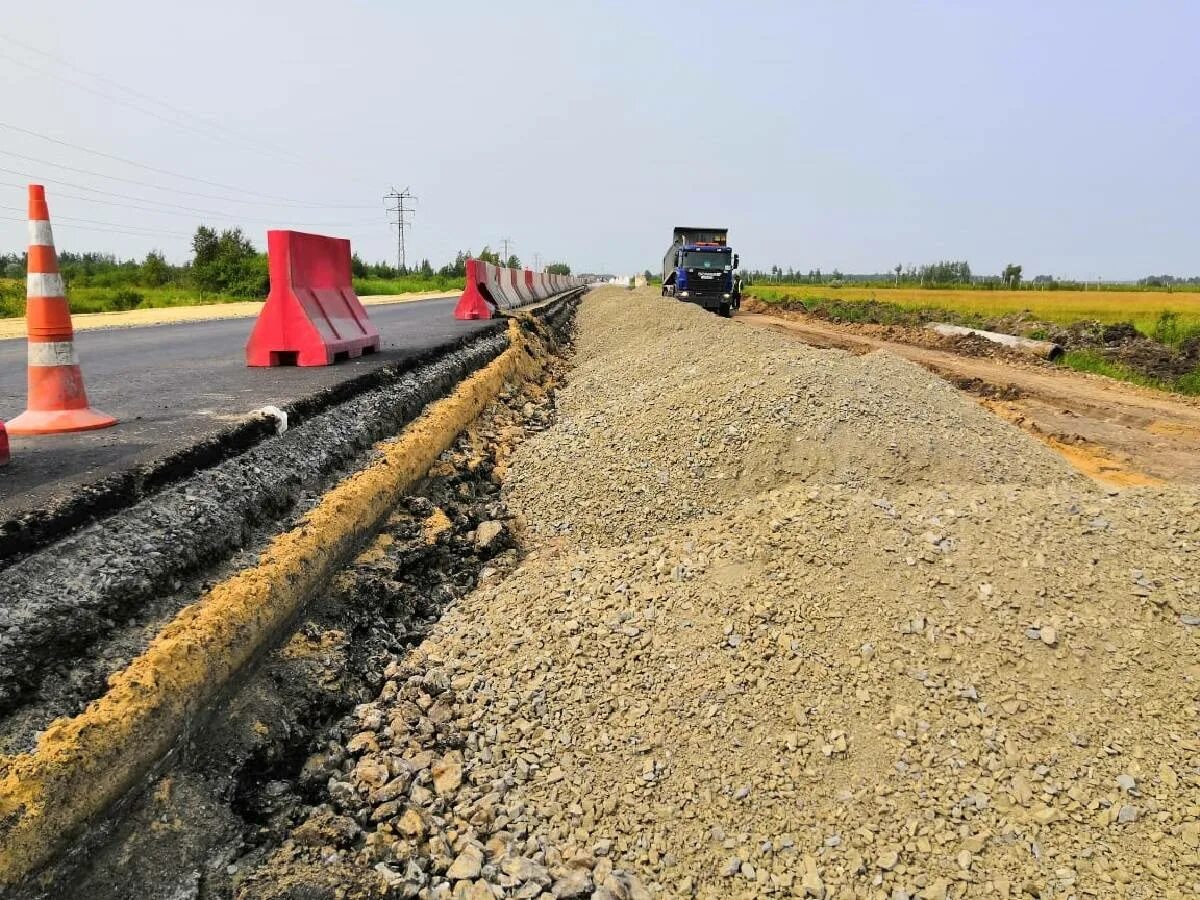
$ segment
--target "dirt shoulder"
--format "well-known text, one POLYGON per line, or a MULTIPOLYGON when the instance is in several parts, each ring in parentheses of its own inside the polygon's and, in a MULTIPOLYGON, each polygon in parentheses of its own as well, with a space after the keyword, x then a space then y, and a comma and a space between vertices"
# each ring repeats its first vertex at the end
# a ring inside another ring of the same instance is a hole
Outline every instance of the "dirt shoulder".
POLYGON ((1200 484, 1200 402, 1100 377, 1063 370, 1003 350, 978 357, 946 348, 945 339, 923 337, 920 345, 895 340, 901 330, 888 326, 842 326, 792 313, 777 315, 740 313, 738 322, 792 336, 813 346, 844 349, 858 354, 883 350, 917 363, 978 396, 990 410, 1050 443, 1085 473, 1118 485, 1163 481, 1200 484))
MULTIPOLYGON (((126 311, 80 314, 72 316, 75 331, 83 330, 116 328, 207 321, 220 319, 252 317, 258 315, 264 305, 260 300, 243 302, 135 309, 126 311)), ((455 295, 444 292, 421 292, 411 294, 367 296, 358 298, 367 306, 451 297, 455 295)), ((26 318, 0 319, 0 339, 24 338, 26 334, 26 318)))

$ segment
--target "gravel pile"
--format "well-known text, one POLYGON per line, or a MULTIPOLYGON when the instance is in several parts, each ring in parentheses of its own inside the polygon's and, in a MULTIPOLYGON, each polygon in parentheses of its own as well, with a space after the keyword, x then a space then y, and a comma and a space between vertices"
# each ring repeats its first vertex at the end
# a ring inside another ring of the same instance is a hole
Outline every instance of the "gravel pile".
POLYGON ((528 556, 512 574, 494 577, 450 610, 416 652, 392 667, 380 699, 359 709, 343 740, 309 763, 330 802, 313 812, 309 857, 346 885, 368 863, 377 885, 360 896, 641 898, 646 896, 872 898, 1195 896, 1200 886, 1200 492, 1141 489, 1115 494, 1070 473, 1049 451, 973 407, 930 375, 890 359, 815 351, 644 293, 601 290, 584 302, 576 368, 558 399, 558 424, 526 441, 513 460, 508 503, 526 521, 528 556))
POLYGON ((952 386, 909 363, 886 354, 854 357, 838 351, 813 350, 769 332, 724 321, 689 304, 674 304, 641 294, 591 299, 580 311, 581 338, 570 384, 558 395, 559 428, 523 451, 507 485, 514 504, 525 512, 534 535, 569 534, 583 546, 619 544, 658 532, 661 526, 723 511, 731 501, 790 482, 837 483, 860 491, 920 485, 1041 484, 1071 476, 1062 459, 961 396, 952 386))

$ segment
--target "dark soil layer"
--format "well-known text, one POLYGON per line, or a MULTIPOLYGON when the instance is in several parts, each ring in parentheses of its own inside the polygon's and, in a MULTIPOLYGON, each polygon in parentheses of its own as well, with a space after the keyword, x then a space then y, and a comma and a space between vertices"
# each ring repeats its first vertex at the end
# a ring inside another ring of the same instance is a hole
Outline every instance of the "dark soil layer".
POLYGON ((95 641, 138 615, 146 606, 177 590, 190 574, 217 565, 250 542, 254 528, 284 516, 307 491, 416 417, 427 403, 444 395, 462 378, 496 357, 507 345, 506 335, 488 335, 308 420, 304 424, 113 515, 8 568, 0 582, 0 713, 10 713, 39 689, 50 674, 75 675, 59 664, 82 656, 95 641))

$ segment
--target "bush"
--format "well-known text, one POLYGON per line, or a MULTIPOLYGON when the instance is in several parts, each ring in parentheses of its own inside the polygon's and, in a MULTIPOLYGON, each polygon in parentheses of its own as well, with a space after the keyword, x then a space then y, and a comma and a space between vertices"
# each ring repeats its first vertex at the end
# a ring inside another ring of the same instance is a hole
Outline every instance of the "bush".
POLYGON ((1181 393, 1191 395, 1200 395, 1200 368, 1179 378, 1176 383, 1175 388, 1181 393))
POLYGON ((1200 336, 1200 324, 1181 321, 1178 313, 1170 309, 1161 311, 1150 336, 1159 343, 1177 346, 1192 338, 1200 336))
POLYGON ((115 310, 131 310, 141 305, 144 301, 143 295, 135 291, 127 289, 122 289, 115 292, 111 301, 111 308, 115 310))
POLYGON ((25 285, 23 281, 13 280, 0 280, 0 317, 4 318, 13 317, 19 317, 25 315, 25 285))

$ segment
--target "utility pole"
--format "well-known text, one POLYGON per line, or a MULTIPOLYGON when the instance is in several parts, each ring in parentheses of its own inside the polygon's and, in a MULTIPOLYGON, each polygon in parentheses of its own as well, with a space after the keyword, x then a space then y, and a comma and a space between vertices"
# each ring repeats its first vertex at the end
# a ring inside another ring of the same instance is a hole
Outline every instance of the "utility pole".
POLYGON ((411 206, 406 208, 406 201, 415 201, 419 199, 410 193, 408 186, 399 192, 393 185, 391 192, 384 195, 384 201, 391 201, 395 205, 387 207, 387 212, 396 214, 395 220, 389 219, 390 224, 396 225, 398 232, 398 241, 397 254, 398 268, 403 271, 406 267, 405 229, 412 223, 410 217, 414 211, 411 206))
POLYGON ((541 253, 534 253, 534 271, 541 272, 541 253))
POLYGON ((501 239, 504 249, 501 265, 506 266, 509 258, 510 258, 509 247, 512 240, 509 236, 501 239))

